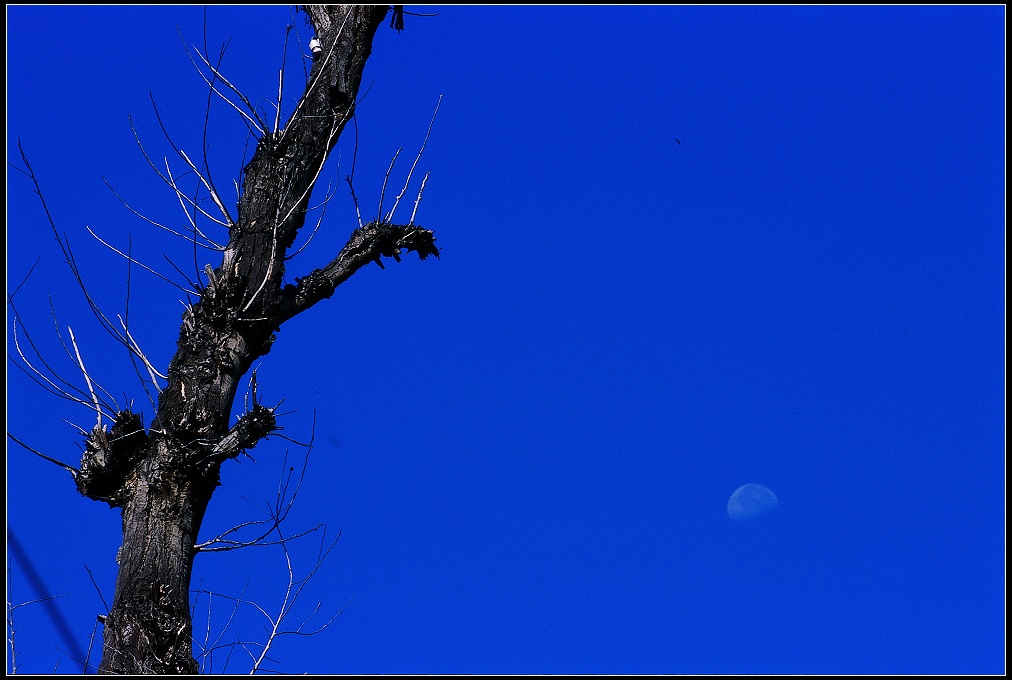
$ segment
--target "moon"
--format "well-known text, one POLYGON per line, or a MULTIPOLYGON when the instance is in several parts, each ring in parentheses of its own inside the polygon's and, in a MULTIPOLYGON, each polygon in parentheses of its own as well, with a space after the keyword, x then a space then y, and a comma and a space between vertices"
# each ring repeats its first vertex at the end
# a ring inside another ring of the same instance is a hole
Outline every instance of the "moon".
POLYGON ((754 519, 772 512, 779 504, 777 496, 768 488, 760 484, 750 483, 742 486, 735 490, 728 501, 727 512, 729 519, 733 521, 745 521, 754 519))

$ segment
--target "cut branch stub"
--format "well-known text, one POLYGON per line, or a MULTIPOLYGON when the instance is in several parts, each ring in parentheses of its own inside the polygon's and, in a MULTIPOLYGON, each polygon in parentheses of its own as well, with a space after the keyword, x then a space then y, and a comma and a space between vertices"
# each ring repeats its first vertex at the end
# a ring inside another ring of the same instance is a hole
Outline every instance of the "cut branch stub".
POLYGON ((138 461, 144 454, 149 442, 147 434, 143 429, 139 415, 125 410, 118 413, 112 431, 96 426, 87 437, 79 471, 76 480, 78 491, 86 497, 106 502, 113 507, 121 506, 124 500, 122 495, 127 489, 124 482, 138 461))
POLYGON ((373 260, 382 268, 381 256, 392 257, 399 262, 402 250, 416 251, 422 261, 430 255, 439 256, 439 249, 434 245, 435 238, 433 232, 415 225, 399 225, 377 222, 373 222, 355 230, 336 261, 323 270, 331 274, 339 272, 344 264, 348 265, 362 261, 359 266, 373 260))

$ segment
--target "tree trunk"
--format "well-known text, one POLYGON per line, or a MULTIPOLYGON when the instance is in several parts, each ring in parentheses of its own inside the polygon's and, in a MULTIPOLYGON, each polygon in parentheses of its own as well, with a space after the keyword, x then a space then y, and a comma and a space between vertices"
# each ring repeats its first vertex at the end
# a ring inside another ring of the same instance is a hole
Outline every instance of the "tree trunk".
POLYGON ((192 649, 189 587, 197 535, 224 461, 233 458, 275 429, 274 412, 258 403, 229 429, 230 412, 239 383, 255 359, 267 353, 282 323, 327 297, 360 267, 385 255, 397 258, 403 249, 416 251, 421 258, 438 254, 432 233, 416 226, 375 222, 355 230, 347 244, 330 264, 296 280, 297 284, 282 286, 286 253, 304 222, 310 194, 323 164, 353 112, 361 78, 374 35, 387 13, 387 6, 309 6, 304 8, 322 45, 297 108, 285 126, 273 132, 264 124, 255 154, 245 169, 237 219, 230 218, 229 239, 219 268, 206 267, 208 281, 198 301, 184 312, 177 351, 169 366, 167 387, 160 393, 156 417, 146 432, 137 414, 120 411, 111 431, 96 427, 88 437, 77 480, 80 493, 122 509, 123 537, 113 605, 106 622, 100 672, 177 674, 198 672, 192 649))

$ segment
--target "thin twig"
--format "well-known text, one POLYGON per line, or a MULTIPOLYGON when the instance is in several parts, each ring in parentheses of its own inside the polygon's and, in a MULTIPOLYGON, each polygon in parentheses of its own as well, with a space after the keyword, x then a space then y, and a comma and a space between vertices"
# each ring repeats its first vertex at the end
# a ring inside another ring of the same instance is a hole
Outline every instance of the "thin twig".
POLYGON ((355 194, 353 183, 357 159, 357 155, 359 144, 359 134, 357 122, 357 117, 353 115, 351 120, 353 124, 355 141, 354 146, 351 171, 349 175, 345 178, 349 185, 351 196, 355 207, 359 228, 364 226, 356 195, 355 194))
MULTIPOLYGON (((190 198, 179 189, 171 175, 171 171, 169 171, 168 176, 162 174, 149 155, 140 140, 140 137, 132 123, 132 118, 127 117, 129 122, 137 144, 142 154, 149 165, 162 181, 172 189, 177 195, 181 201, 192 202, 190 198)), ((225 223, 212 216, 198 206, 194 205, 207 219, 224 227, 229 226, 225 223)), ((184 212, 193 229, 209 242, 214 243, 214 241, 199 231, 191 217, 184 207, 184 212)), ((168 164, 166 159, 166 166, 168 170, 168 164)))
MULTIPOLYGON (((14 346, 21 360, 31 371, 31 373, 15 361, 14 365, 24 372, 31 380, 48 392, 73 402, 91 406, 87 401, 72 394, 67 390, 72 390, 84 396, 84 392, 69 382, 61 378, 57 372, 51 367, 39 351, 27 330, 14 303, 13 298, 20 286, 8 298, 8 303, 14 315, 12 327, 14 346), (52 374, 56 381, 60 382, 64 387, 59 386, 35 367, 27 358, 21 348, 18 336, 18 325, 22 327, 24 336, 42 366, 52 374)), ((65 351, 71 356, 64 342, 63 344, 65 351)), ((57 336, 62 340, 57 327, 57 336)), ((55 323, 55 311, 53 311, 54 321, 55 323)), ((26 277, 22 284, 27 281, 26 277)))
MULTIPOLYGON (((196 175, 207 191, 227 222, 226 226, 230 227, 234 225, 234 221, 213 187, 204 177, 182 149, 178 149, 178 153, 196 175)), ((216 220, 218 224, 222 224, 216 220)), ((196 202, 193 206, 196 207, 196 202)))
POLYGON ((332 185, 328 184, 327 194, 323 202, 317 206, 309 209, 307 213, 318 208, 320 209, 320 214, 316 224, 310 234, 305 243, 301 246, 293 253, 284 257, 286 261, 291 260, 302 252, 309 244, 313 239, 322 224, 326 211, 326 207, 333 196, 336 195, 336 190, 332 190, 332 185))
POLYGON ((110 611, 110 608, 101 591, 95 580, 93 575, 87 565, 84 566, 95 589, 105 608, 107 615, 110 611))
POLYGON ((277 107, 274 128, 275 135, 277 133, 280 125, 280 121, 281 109, 283 101, 283 95, 284 75, 287 57, 288 44, 288 40, 290 32, 293 27, 291 24, 286 26, 282 65, 279 74, 279 85, 277 107))
POLYGON ((170 266, 189 284, 193 287, 196 291, 200 286, 189 279, 179 266, 175 264, 167 254, 163 253, 163 257, 170 266))
POLYGON ((21 441, 8 432, 7 435, 10 439, 32 453, 43 459, 69 471, 76 480, 77 477, 80 471, 76 468, 39 452, 21 441))
POLYGON ((8 561, 8 566, 6 572, 8 598, 6 604, 6 619, 8 634, 7 638, 10 651, 10 663, 11 661, 10 671, 12 675, 17 674, 17 654, 15 642, 15 636, 16 632, 14 623, 13 612, 14 608, 10 599, 10 593, 12 592, 11 581, 11 569, 8 561))
POLYGON ((113 325, 101 310, 90 294, 74 257, 73 252, 65 235, 61 237, 44 197, 39 181, 32 168, 19 139, 18 144, 19 151, 26 170, 17 169, 30 178, 34 186, 34 192, 39 198, 48 222, 74 278, 83 293, 91 311, 102 327, 120 343, 129 346, 125 339, 120 336, 113 325))
MULTIPOLYGON (((60 343, 69 359, 77 366, 78 362, 77 357, 71 351, 63 337, 56 314, 51 295, 50 294, 49 299, 50 310, 54 325, 54 331, 60 343)), ((110 392, 96 382, 93 384, 106 396, 109 401, 101 400, 102 406, 113 414, 117 413, 119 409, 115 399, 110 392)), ((84 391, 78 390, 83 395, 84 391)), ((37 354, 39 350, 35 350, 37 354)))
POLYGON ((98 615, 94 624, 93 625, 93 630, 90 636, 86 656, 83 662, 82 674, 87 674, 90 666, 90 658, 97 632, 99 623, 104 623, 106 617, 102 615, 98 615))
POLYGON ((101 428, 102 424, 102 411, 95 393, 90 376, 83 363, 75 337, 71 327, 68 326, 68 330, 73 347, 75 352, 78 365, 84 377, 93 401, 95 410, 97 414, 97 419, 96 428, 101 428))
MULTIPOLYGON (((202 141, 203 163, 208 182, 215 194, 218 194, 212 175, 209 164, 209 157, 207 136, 213 88, 213 85, 208 93, 207 102, 205 106, 205 115, 202 133, 202 141)), ((207 46, 207 33, 206 6, 205 11, 203 27, 203 33, 204 49, 205 55, 209 57, 207 46)), ((224 57, 228 42, 221 45, 217 65, 219 68, 224 57)), ((195 271, 197 270, 196 253, 196 248, 194 248, 194 263, 195 271)), ((199 271, 197 276, 199 281, 199 271)))
POLYGON ((118 317, 123 328, 127 339, 131 343, 135 354, 143 362, 151 377, 152 382, 158 389, 158 384, 155 378, 156 376, 168 381, 168 376, 163 374, 155 369, 152 363, 149 361, 137 342, 132 336, 129 331, 124 320, 118 317))
POLYGON ((419 204, 422 199, 422 194, 424 190, 425 185, 429 176, 429 172, 426 172, 420 187, 414 206, 411 216, 408 222, 408 225, 413 225, 419 204))
POLYGON ((325 539, 321 539, 320 553, 315 565, 305 577, 296 581, 291 563, 291 559, 286 546, 282 544, 289 576, 285 596, 276 619, 271 617, 264 609, 255 603, 251 603, 270 621, 271 628, 268 638, 259 657, 254 664, 251 674, 257 673, 276 639, 284 635, 312 635, 320 632, 330 625, 338 614, 336 614, 319 629, 311 632, 301 630, 309 622, 308 618, 293 631, 286 631, 281 629, 281 624, 291 611, 306 585, 312 579, 336 544, 340 536, 325 551, 323 547, 325 539))
MULTIPOLYGON (((188 202, 208 219, 224 227, 229 227, 234 223, 230 215, 221 202, 211 184, 207 181, 181 148, 174 143, 162 119, 153 95, 149 92, 149 95, 156 118, 163 133, 170 146, 184 161, 208 191, 225 220, 224 222, 212 216, 201 208, 196 202, 186 197, 188 202)), ((170 185, 182 196, 186 196, 175 186, 174 182, 170 185)), ((168 164, 166 158, 166 167, 168 172, 168 164)))
MULTIPOLYGON (((128 332, 129 326, 129 317, 132 275, 131 262, 128 258, 127 263, 126 286, 126 294, 124 312, 122 323, 124 330, 128 332)), ((152 412, 156 412, 157 408, 146 383, 141 375, 134 352, 128 349, 128 355, 135 373, 152 407, 152 412)), ((132 236, 128 240, 128 245, 127 254, 132 255, 132 236)))
MULTIPOLYGON (((20 358, 29 371, 15 361, 13 365, 24 372, 30 379, 46 391, 57 396, 79 404, 85 405, 91 408, 92 404, 84 398, 76 396, 59 386, 51 379, 33 366, 21 349, 17 334, 17 318, 16 316, 13 332, 14 345, 20 358)), ((58 374, 50 368, 40 356, 40 361, 54 376, 57 380, 83 395, 83 391, 60 378, 58 374)), ((38 351, 26 333, 26 337, 38 356, 38 351)))
POLYGON ((33 264, 23 279, 7 297, 9 304, 20 290, 22 286, 26 283, 29 277, 30 277, 34 270, 41 260, 40 256, 33 264))
MULTIPOLYGON (((322 523, 310 529, 292 536, 285 537, 281 540, 265 540, 271 533, 275 532, 291 511, 303 483, 308 465, 308 460, 315 438, 315 423, 316 415, 314 411, 313 430, 297 483, 290 496, 288 492, 291 476, 291 470, 279 476, 279 488, 273 507, 267 506, 267 518, 262 520, 253 520, 234 526, 209 540, 195 546, 198 552, 220 552, 255 546, 277 545, 300 538, 326 527, 322 523), (248 527, 267 525, 271 525, 255 538, 247 540, 236 540, 228 537, 248 527)), ((283 470, 287 465, 287 453, 282 464, 283 470)))
MULTIPOLYGON (((306 67, 306 59, 307 57, 304 52, 303 45, 300 32, 298 27, 299 23, 296 19, 294 8, 290 8, 290 15, 292 24, 295 28, 296 36, 298 44, 299 54, 302 57, 301 62, 304 72, 304 79, 307 86, 309 81, 309 72, 306 67)), ((309 58, 312 59, 311 55, 309 58)))
MULTIPOLYGON (((383 215, 383 206, 386 188, 390 175, 394 167, 396 160, 401 152, 403 147, 401 147, 396 151, 391 160, 386 173, 385 174, 381 189, 379 204, 376 216, 376 221, 380 221, 383 215)), ((383 221, 389 222, 389 219, 383 221)))
POLYGON ((260 118, 255 108, 244 94, 221 74, 220 70, 211 65, 208 59, 196 49, 197 56, 201 59, 217 80, 219 80, 233 92, 247 108, 252 115, 251 117, 217 89, 193 60, 189 47, 185 46, 187 54, 199 74, 216 94, 235 109, 247 122, 257 129, 261 136, 266 133, 268 126, 260 118))

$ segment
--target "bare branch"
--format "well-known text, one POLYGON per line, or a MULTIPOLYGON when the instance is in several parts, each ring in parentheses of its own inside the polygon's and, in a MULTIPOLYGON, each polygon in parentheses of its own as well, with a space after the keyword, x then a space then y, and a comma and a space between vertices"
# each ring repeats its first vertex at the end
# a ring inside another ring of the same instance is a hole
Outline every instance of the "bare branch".
MULTIPOLYGON (((52 300, 51 294, 49 300, 50 311, 54 325, 54 331, 64 350, 69 359, 78 367, 78 361, 75 353, 72 353, 63 337, 52 300)), ((119 410, 115 399, 110 392, 96 382, 95 384, 108 400, 102 400, 102 406, 106 408, 110 413, 115 413, 119 410)), ((83 395, 84 391, 74 388, 83 395)))
POLYGON ((75 353, 78 365, 84 377, 93 401, 95 410, 97 414, 97 420, 96 427, 100 428, 102 425, 102 411, 95 393, 90 376, 84 365, 72 328, 68 326, 68 330, 75 353))
POLYGON ((267 506, 267 519, 245 522, 230 528, 211 539, 195 546, 199 552, 221 552, 248 547, 259 546, 277 545, 300 538, 321 529, 325 529, 325 525, 321 523, 306 531, 277 540, 265 540, 285 521, 297 498, 307 470, 309 454, 312 448, 312 442, 315 437, 315 411, 314 414, 313 433, 309 446, 294 490, 289 494, 292 473, 295 468, 290 468, 285 472, 288 457, 286 453, 282 466, 283 473, 279 478, 279 486, 274 506, 267 506), (269 525, 254 538, 241 540, 230 537, 245 529, 252 527, 261 527, 269 525))
MULTIPOLYGON (((176 192, 181 204, 185 201, 187 203, 207 219, 223 227, 228 228, 229 224, 211 215, 201 208, 198 202, 187 195, 179 189, 175 179, 172 175, 170 167, 167 158, 164 159, 166 170, 167 182, 172 189, 176 192)), ((187 208, 183 205, 183 211, 195 232, 197 231, 196 222, 196 214, 191 216, 187 211, 187 208)), ((184 173, 181 178, 188 173, 184 173)))
POLYGON ((328 185, 328 189, 327 194, 323 202, 309 210, 313 210, 319 207, 321 211, 319 217, 309 236, 304 244, 299 249, 285 257, 286 261, 292 259, 301 253, 309 244, 313 239, 321 225, 326 212, 326 208, 329 202, 337 192, 332 190, 331 185, 328 185))
POLYGON ((360 228, 364 227, 356 195, 355 195, 352 176, 348 175, 345 178, 348 183, 351 195, 356 211, 357 220, 360 228))
MULTIPOLYGON (((22 282, 8 298, 8 303, 14 315, 12 327, 14 345, 19 357, 28 370, 16 362, 13 364, 44 390, 61 398, 92 407, 90 403, 83 398, 84 392, 71 383, 63 379, 42 356, 27 330, 13 301, 15 295, 28 277, 27 275, 22 282), (42 373, 29 361, 21 347, 18 335, 18 324, 22 326, 24 336, 41 365, 52 374, 53 380, 42 373), (76 396, 68 390, 79 393, 81 397, 76 396), (57 385, 54 379, 64 386, 57 385)), ((57 334, 69 356, 73 359, 60 334, 57 326, 57 334)), ((55 312, 51 309, 55 323, 55 312)))
MULTIPOLYGON (((130 303, 131 283, 133 276, 133 272, 130 260, 126 260, 126 299, 123 305, 123 317, 120 322, 126 335, 130 336, 130 303)), ((137 364, 137 355, 132 351, 127 351, 128 355, 142 389, 150 404, 152 413, 157 413, 158 409, 152 396, 147 383, 141 374, 141 370, 137 364)), ((126 242, 126 254, 131 255, 133 250, 134 242, 134 238, 129 238, 126 242)), ((158 385, 153 378, 152 381, 157 391, 158 385)), ((168 264, 172 264, 171 259, 168 264)), ((147 365, 148 361, 143 361, 147 365)))
POLYGON ((352 120, 354 131, 354 146, 352 160, 352 165, 350 174, 345 178, 349 185, 351 196, 355 207, 359 228, 364 226, 356 195, 355 194, 353 183, 357 159, 357 154, 359 146, 359 135, 357 122, 357 118, 353 115, 352 120))
MULTIPOLYGON (((193 207, 210 220, 226 228, 231 227, 234 223, 230 215, 218 197, 212 185, 204 178, 202 174, 190 160, 184 151, 173 142, 162 120, 153 96, 150 95, 153 109, 164 136, 172 148, 184 161, 189 166, 200 182, 208 191, 225 220, 224 222, 212 216, 198 206, 197 202, 186 197, 193 207)), ((173 180, 171 185, 181 197, 186 196, 178 190, 173 180)), ((165 168, 169 171, 167 159, 165 168)))
POLYGON ((219 251, 223 251, 224 247, 213 241, 197 229, 196 234, 209 243, 198 243, 192 235, 185 235, 166 226, 144 215, 133 208, 119 195, 108 181, 103 176, 103 180, 123 206, 138 217, 152 225, 190 242, 194 242, 197 246, 211 250, 219 251))
MULTIPOLYGON (((146 151, 140 139, 139 135, 133 125, 132 119, 128 119, 137 144, 142 154, 149 165, 162 181, 174 191, 181 202, 186 201, 196 208, 209 220, 224 227, 228 226, 227 224, 210 215, 179 189, 171 175, 171 171, 168 171, 168 163, 166 159, 166 167, 168 172, 168 176, 162 174, 162 173, 146 151)), ((193 219, 184 207, 184 213, 190 223, 193 230, 200 234, 201 237, 211 243, 215 242, 199 231, 193 219)))
POLYGON ((65 419, 61 418, 62 421, 66 424, 78 431, 79 434, 85 437, 89 436, 89 432, 75 423, 73 423, 65 419))
POLYGON ((131 262, 139 266, 170 284, 178 288, 188 294, 199 295, 199 293, 191 289, 184 287, 161 274, 155 270, 147 266, 119 250, 105 241, 94 232, 90 227, 86 225, 86 230, 97 240, 111 250, 115 252, 131 262))
POLYGON ((285 635, 311 635, 323 631, 340 613, 336 614, 316 631, 308 632, 302 630, 319 607, 301 624, 294 631, 286 631, 281 628, 283 622, 289 614, 308 583, 315 575, 340 538, 340 534, 326 550, 323 549, 325 537, 321 538, 321 551, 316 563, 305 577, 299 580, 295 580, 294 572, 286 545, 282 543, 281 547, 284 552, 289 576, 285 596, 276 618, 272 618, 258 605, 251 603, 266 616, 271 625, 271 629, 267 640, 259 657, 254 664, 250 674, 254 674, 259 670, 276 639, 285 635))
POLYGON ((83 662, 82 674, 87 674, 88 670, 93 667, 90 663, 90 658, 96 636, 98 630, 98 626, 100 623, 104 623, 107 617, 101 614, 96 616, 96 620, 93 626, 93 630, 89 638, 89 642, 86 656, 83 662))
POLYGON ((76 281, 84 294, 86 300, 93 314, 103 327, 119 342, 126 345, 126 341, 120 337, 111 323, 98 306, 91 296, 85 284, 79 268, 76 263, 68 241, 65 236, 61 237, 44 198, 39 181, 30 164, 19 140, 18 145, 22 160, 25 165, 26 170, 17 169, 30 178, 34 186, 34 192, 39 198, 48 222, 67 263, 76 281))
MULTIPOLYGON (((304 81, 308 87, 309 73, 306 67, 306 63, 307 55, 304 54, 301 35, 298 28, 299 24, 295 17, 296 10, 293 6, 290 10, 291 22, 295 29, 296 37, 298 44, 299 53, 302 59, 300 60, 304 71, 304 81)), ((312 60, 312 54, 307 57, 312 60)))
POLYGON ((27 281, 29 279, 35 268, 41 260, 39 256, 30 268, 28 272, 22 280, 7 297, 9 305, 14 297, 19 292, 21 288, 27 281))
MULTIPOLYGON (((196 290, 201 287, 199 283, 195 283, 189 279, 179 266, 175 264, 167 254, 163 253, 163 257, 166 261, 182 278, 196 290)), ((199 275, 198 280, 199 282, 199 275)))
MULTIPOLYGON (((134 134, 134 139, 137 143, 137 145, 148 164, 158 177, 170 188, 174 191, 181 205, 183 200, 192 203, 194 207, 200 210, 200 214, 209 220, 227 228, 227 225, 209 215, 177 187, 170 170, 168 176, 162 174, 162 172, 148 154, 134 125, 134 120, 130 118, 130 122, 131 130, 134 134)), ((223 250, 225 249, 197 228, 196 223, 190 216, 184 205, 182 214, 186 216, 186 221, 190 224, 190 228, 196 236, 197 234, 205 241, 216 246, 215 250, 223 250)), ((138 213, 136 214, 143 219, 148 219, 138 213)), ((165 164, 168 171, 168 159, 165 164)))
POLYGON ((242 523, 211 539, 195 546, 199 552, 222 552, 251 547, 262 547, 285 544, 316 532, 326 527, 325 523, 320 523, 309 529, 277 540, 266 540, 269 535, 273 533, 282 519, 272 517, 268 520, 260 520, 242 523), (227 538, 230 534, 252 526, 263 526, 270 522, 270 526, 267 531, 253 539, 243 540, 235 540, 227 538))
POLYGON ((252 410, 244 414, 221 440, 214 446, 208 458, 213 461, 218 463, 237 456, 247 449, 252 448, 260 439, 264 438, 277 429, 276 420, 272 409, 263 406, 259 404, 255 404, 252 410))
POLYGON ((186 46, 184 40, 184 46, 191 61, 200 75, 216 94, 235 109, 248 123, 257 129, 261 136, 267 133, 268 127, 266 123, 261 120, 257 111, 244 94, 221 74, 220 70, 210 64, 209 60, 198 50, 194 49, 203 63, 211 72, 215 79, 219 80, 231 90, 247 108, 252 117, 245 112, 215 87, 212 81, 208 79, 193 60, 189 47, 186 46))
MULTIPOLYGON (((205 632, 205 644, 201 653, 198 657, 201 661, 201 671, 205 670, 204 661, 209 655, 213 651, 220 648, 219 643, 221 639, 230 626, 232 622, 244 595, 249 585, 248 581, 244 586, 238 598, 228 598, 234 600, 234 606, 224 626, 213 643, 209 645, 207 643, 210 633, 210 627, 211 607, 212 599, 218 594, 207 591, 196 590, 197 595, 204 591, 208 596, 208 613, 207 628, 205 632)), ((226 659, 225 668, 227 668, 228 661, 226 659)))
MULTIPOLYGON (((229 227, 234 226, 234 221, 211 184, 207 181, 183 150, 179 149, 178 153, 196 175, 210 195, 215 204, 221 212, 227 223, 223 225, 229 227)), ((213 220, 217 223, 223 224, 217 220, 213 220)), ((193 206, 196 207, 196 202, 193 206)))
POLYGON ((419 160, 423 153, 433 126, 438 109, 442 99, 442 95, 440 95, 424 139, 420 149, 413 164, 407 176, 405 184, 402 190, 398 195, 393 206, 390 211, 384 219, 385 222, 392 223, 396 209, 401 199, 406 192, 409 185, 411 177, 419 160))
MULTIPOLYGON (((208 145, 207 136, 213 89, 213 84, 209 89, 207 101, 205 108, 205 115, 203 124, 202 135, 203 166, 206 173, 207 182, 210 186, 213 193, 218 194, 209 165, 208 145)), ((205 56, 209 57, 207 47, 207 37, 206 6, 203 28, 204 50, 205 56)), ((223 59, 228 43, 224 43, 220 49, 217 65, 219 69, 223 59)), ((196 270, 196 253, 194 253, 194 265, 196 270)))
POLYGON ((95 580, 93 575, 89 568, 85 564, 84 567, 88 574, 93 586, 101 601, 105 608, 106 614, 111 610, 99 587, 95 580))
POLYGON ((125 335, 127 339, 131 344, 134 353, 143 362, 151 377, 151 382, 158 388, 156 376, 168 381, 168 376, 157 371, 152 364, 146 357, 136 340, 131 335, 124 320, 118 316, 118 318, 124 330, 125 335))
POLYGON ((11 586, 11 570, 8 561, 8 565, 6 573, 8 598, 6 604, 7 642, 10 649, 10 672, 12 675, 17 673, 17 654, 15 642, 15 636, 16 632, 14 623, 13 612, 14 608, 10 600, 11 586))
POLYGON ((64 380, 46 363, 26 332, 24 334, 30 345, 44 367, 51 372, 56 380, 65 385, 67 389, 59 386, 55 382, 33 366, 22 350, 18 339, 17 326, 20 321, 15 309, 15 317, 13 327, 13 339, 16 350, 20 358, 28 370, 16 362, 13 364, 44 390, 61 398, 90 407, 93 405, 82 397, 75 396, 67 390, 73 390, 84 395, 83 391, 64 380))

